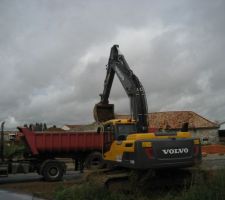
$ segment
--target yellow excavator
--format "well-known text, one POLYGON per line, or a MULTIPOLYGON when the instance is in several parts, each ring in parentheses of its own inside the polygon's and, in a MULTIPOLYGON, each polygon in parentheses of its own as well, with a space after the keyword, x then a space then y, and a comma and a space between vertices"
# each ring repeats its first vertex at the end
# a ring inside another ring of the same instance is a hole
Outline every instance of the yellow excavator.
POLYGON ((131 169, 145 170, 146 169, 175 168, 180 168, 193 166, 197 164, 201 161, 201 149, 200 140, 196 138, 192 138, 190 133, 188 131, 188 123, 184 123, 180 131, 176 132, 172 131, 158 131, 154 133, 148 133, 148 109, 145 92, 144 88, 138 78, 130 68, 123 55, 119 50, 119 45, 114 45, 111 49, 107 67, 106 77, 104 83, 104 89, 99 103, 94 106, 94 118, 101 125, 98 131, 103 134, 103 160, 107 163, 131 169), (115 73, 117 75, 130 100, 130 118, 126 119, 115 119, 114 110, 114 105, 109 103, 109 97, 115 73))

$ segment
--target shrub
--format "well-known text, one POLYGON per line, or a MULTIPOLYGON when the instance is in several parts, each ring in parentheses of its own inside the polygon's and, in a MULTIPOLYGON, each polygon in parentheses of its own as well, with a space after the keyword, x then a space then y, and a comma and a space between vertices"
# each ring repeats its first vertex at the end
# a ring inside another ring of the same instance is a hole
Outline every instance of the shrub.
MULTIPOLYGON (((80 185, 74 186, 70 188, 61 188, 56 192, 55 199, 58 200, 138 200, 185 200, 209 200, 213 199, 218 200, 225 200, 225 170, 220 170, 213 174, 207 173, 203 173, 199 170, 193 177, 193 182, 182 189, 174 189, 174 186, 172 189, 160 190, 155 190, 147 191, 148 187, 141 188, 137 187, 132 189, 129 193, 119 193, 111 192, 104 188, 92 183, 87 183, 80 185)), ((137 183, 137 177, 133 176, 131 182, 131 184, 137 183)), ((145 183, 148 184, 154 184, 153 182, 145 183)))
POLYGON ((86 184, 78 185, 74 186, 70 188, 62 188, 57 191, 55 197, 56 200, 124 200, 125 198, 126 197, 122 194, 118 194, 109 192, 108 190, 97 185, 95 185, 91 183, 84 183, 86 184))

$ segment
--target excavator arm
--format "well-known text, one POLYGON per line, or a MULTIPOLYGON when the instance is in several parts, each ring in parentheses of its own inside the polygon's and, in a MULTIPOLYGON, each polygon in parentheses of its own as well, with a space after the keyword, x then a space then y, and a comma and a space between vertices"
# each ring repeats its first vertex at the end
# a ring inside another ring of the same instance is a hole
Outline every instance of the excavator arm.
POLYGON ((133 72, 130 68, 123 55, 120 53, 118 45, 114 45, 111 50, 108 62, 107 69, 106 77, 104 82, 104 86, 103 93, 99 95, 101 96, 101 101, 95 105, 94 112, 94 117, 97 122, 101 122, 116 118, 114 117, 114 105, 109 103, 109 97, 111 89, 115 74, 117 75, 130 100, 131 119, 135 120, 137 124, 137 130, 140 132, 147 132, 148 128, 148 111, 146 97, 144 89, 141 83, 138 78, 133 72))

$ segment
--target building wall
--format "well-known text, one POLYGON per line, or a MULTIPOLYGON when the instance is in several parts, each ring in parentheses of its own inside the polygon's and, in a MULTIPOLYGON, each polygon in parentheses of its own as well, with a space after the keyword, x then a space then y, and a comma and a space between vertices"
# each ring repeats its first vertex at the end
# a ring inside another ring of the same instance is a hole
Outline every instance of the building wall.
POLYGON ((220 130, 225 130, 225 123, 224 123, 220 125, 220 130))
POLYGON ((62 127, 62 129, 66 131, 70 130, 70 128, 69 127, 65 125, 65 126, 62 127))
POLYGON ((203 145, 204 144, 214 144, 219 142, 218 129, 214 128, 215 129, 210 129, 204 128, 206 129, 200 129, 190 130, 191 133, 193 137, 200 138, 203 145))
POLYGON ((15 139, 16 135, 16 132, 11 132, 7 131, 5 132, 4 133, 4 141, 8 142, 9 141, 15 139))

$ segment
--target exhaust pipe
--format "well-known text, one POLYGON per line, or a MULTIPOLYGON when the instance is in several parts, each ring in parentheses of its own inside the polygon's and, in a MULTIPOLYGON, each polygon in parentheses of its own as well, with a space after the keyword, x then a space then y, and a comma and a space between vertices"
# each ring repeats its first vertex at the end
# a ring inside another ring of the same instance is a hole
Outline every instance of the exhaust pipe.
POLYGON ((5 122, 2 122, 1 125, 1 136, 0 149, 0 153, 1 161, 4 162, 4 126, 5 122))

